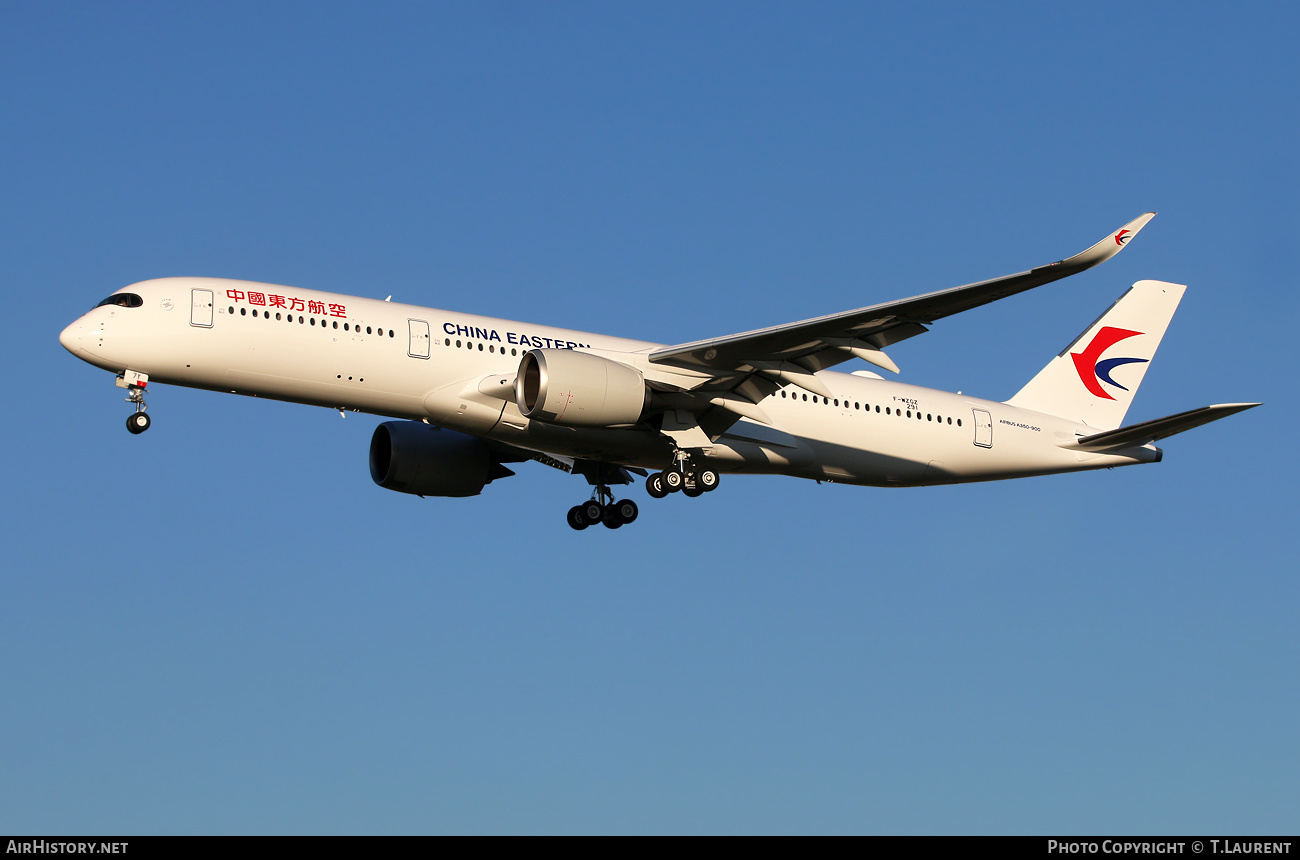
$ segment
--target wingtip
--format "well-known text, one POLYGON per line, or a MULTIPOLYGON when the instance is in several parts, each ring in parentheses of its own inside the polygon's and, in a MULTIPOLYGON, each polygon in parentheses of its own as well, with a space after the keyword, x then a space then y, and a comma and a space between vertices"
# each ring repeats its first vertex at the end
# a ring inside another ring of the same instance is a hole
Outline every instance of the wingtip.
POLYGON ((1158 213, 1154 211, 1148 211, 1124 225, 1120 230, 1130 230, 1134 235, 1150 222, 1158 213))
POLYGON ((1134 219, 1108 235, 1086 250, 1061 262, 1085 269, 1103 262, 1116 254, 1126 246, 1133 237, 1137 235, 1156 214, 1155 212, 1147 212, 1134 219))
POLYGON ((1153 219, 1158 214, 1152 211, 1144 213, 1126 224, 1098 244, 1111 249, 1111 254, 1117 253, 1153 219))

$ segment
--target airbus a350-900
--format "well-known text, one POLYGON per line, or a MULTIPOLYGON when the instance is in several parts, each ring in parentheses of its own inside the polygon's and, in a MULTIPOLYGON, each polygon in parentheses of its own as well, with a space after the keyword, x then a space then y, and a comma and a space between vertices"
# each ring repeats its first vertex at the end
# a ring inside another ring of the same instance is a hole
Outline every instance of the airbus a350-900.
POLYGON ((1185 288, 1156 280, 1140 280, 1008 401, 998 402, 886 380, 873 371, 833 372, 830 368, 855 359, 898 373, 884 350, 940 319, 1084 271, 1117 254, 1155 214, 1146 213, 1078 255, 1022 273, 897 301, 739 334, 671 346, 309 289, 204 277, 174 277, 139 282, 115 292, 63 330, 59 340, 73 355, 113 373, 135 407, 126 424, 135 435, 149 429, 146 386, 164 383, 394 417, 375 429, 369 453, 371 475, 381 487, 422 496, 471 496, 513 472, 505 465, 535 461, 583 476, 592 487, 591 499, 566 512, 570 527, 621 527, 639 516, 633 500, 615 500, 612 488, 641 475, 652 498, 679 491, 691 497, 716 489, 724 475, 769 474, 861 485, 895 487, 985 481, 1156 462, 1163 456, 1155 441, 1259 404, 1218 404, 1124 427, 1120 426, 1185 288))

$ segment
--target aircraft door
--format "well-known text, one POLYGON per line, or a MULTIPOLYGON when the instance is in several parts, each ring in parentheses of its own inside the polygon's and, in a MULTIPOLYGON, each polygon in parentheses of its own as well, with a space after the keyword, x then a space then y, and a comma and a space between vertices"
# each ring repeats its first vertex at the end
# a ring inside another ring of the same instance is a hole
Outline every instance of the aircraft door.
POLYGON ((412 319, 408 319, 409 333, 409 349, 408 354, 413 357, 426 359, 430 357, 430 327, 426 321, 412 319))
POLYGON ((191 316, 191 326, 213 327, 213 290, 192 289, 191 316))
POLYGON ((993 428, 990 412, 980 409, 973 409, 975 428, 975 434, 974 445, 991 449, 993 428))

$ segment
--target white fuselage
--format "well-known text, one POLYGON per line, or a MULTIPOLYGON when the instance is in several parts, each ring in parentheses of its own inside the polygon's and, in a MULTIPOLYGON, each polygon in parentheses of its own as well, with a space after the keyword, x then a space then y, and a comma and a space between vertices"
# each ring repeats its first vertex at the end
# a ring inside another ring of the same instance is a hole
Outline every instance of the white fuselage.
MULTIPOLYGON (((547 454, 661 469, 672 461, 670 441, 652 428, 570 428, 524 418, 509 392, 523 352, 539 348, 580 349, 654 372, 647 356, 658 344, 312 290, 210 278, 166 278, 139 283, 123 289, 143 298, 142 307, 99 306, 65 329, 60 341, 78 357, 107 370, 140 372, 158 382, 418 420, 547 454)), ((823 371, 816 375, 833 395, 826 399, 790 385, 759 403, 771 426, 743 418, 715 441, 705 456, 716 470, 737 473, 770 473, 855 484, 894 486, 969 482, 1108 467, 1159 460, 1159 450, 1150 445, 1116 454, 1087 453, 1059 447, 1097 429, 1059 418, 999 403, 860 375, 823 371)))

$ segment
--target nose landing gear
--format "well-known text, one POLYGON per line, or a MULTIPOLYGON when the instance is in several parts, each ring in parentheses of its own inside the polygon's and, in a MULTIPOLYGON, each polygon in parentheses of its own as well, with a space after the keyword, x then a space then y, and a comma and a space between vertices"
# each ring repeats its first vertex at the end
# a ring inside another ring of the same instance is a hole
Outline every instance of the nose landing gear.
POLYGON ((148 380, 148 375, 134 371, 127 370, 116 378, 116 385, 129 391, 125 401, 134 404, 134 412, 127 417, 126 425, 129 432, 135 435, 145 432, 151 425, 151 419, 146 412, 147 406, 144 399, 144 393, 148 380))

